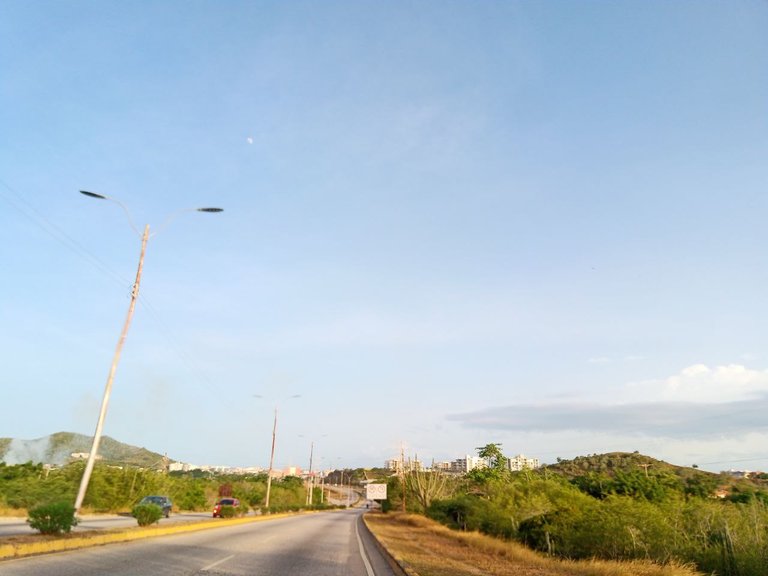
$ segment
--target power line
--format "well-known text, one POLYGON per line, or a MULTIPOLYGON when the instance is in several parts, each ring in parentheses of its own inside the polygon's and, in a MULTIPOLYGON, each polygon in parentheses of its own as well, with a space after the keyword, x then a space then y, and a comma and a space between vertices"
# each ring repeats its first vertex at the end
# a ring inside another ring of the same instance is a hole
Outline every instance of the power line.
POLYGON ((190 374, 198 378, 201 383, 212 391, 217 392, 219 390, 204 370, 197 365, 190 354, 189 355, 179 343, 178 339, 165 321, 159 312, 145 297, 140 295, 139 302, 156 324, 165 338, 170 349, 174 351, 181 363, 186 367, 190 374))
POLYGON ((122 286, 131 285, 131 281, 114 270, 106 263, 73 238, 65 231, 26 201, 22 196, 4 181, 0 179, 0 195, 16 210, 28 220, 55 240, 73 252, 93 266, 113 281, 122 286))
MULTIPOLYGON (((105 276, 122 287, 132 287, 132 281, 117 272, 101 259, 73 238, 64 230, 29 203, 23 196, 0 178, 0 196, 27 220, 95 268, 105 276)), ((170 347, 176 354, 179 359, 192 375, 197 377, 204 385, 212 390, 217 389, 205 372, 194 364, 191 356, 185 352, 158 311, 144 295, 139 295, 139 302, 160 329, 170 347)))

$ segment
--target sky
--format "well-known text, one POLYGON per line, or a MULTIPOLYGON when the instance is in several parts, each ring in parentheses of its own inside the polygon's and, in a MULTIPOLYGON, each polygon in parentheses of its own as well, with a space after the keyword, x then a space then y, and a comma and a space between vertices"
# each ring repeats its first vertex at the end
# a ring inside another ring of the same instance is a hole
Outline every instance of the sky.
POLYGON ((710 470, 768 470, 768 161, 768 3, 763 1, 305 1, 169 0, 156 2, 0 0, 0 437, 35 439, 60 431, 93 435, 115 349, 128 311, 145 225, 150 229, 136 309, 115 374, 103 434, 192 464, 267 466, 276 418, 275 467, 329 468, 382 466, 388 458, 452 461, 495 441, 507 456, 522 454, 549 463, 582 455, 634 450, 670 463, 710 470), (110 201, 85 197, 80 189, 107 195, 110 201), (198 207, 222 207, 221 214, 194 212, 198 207))

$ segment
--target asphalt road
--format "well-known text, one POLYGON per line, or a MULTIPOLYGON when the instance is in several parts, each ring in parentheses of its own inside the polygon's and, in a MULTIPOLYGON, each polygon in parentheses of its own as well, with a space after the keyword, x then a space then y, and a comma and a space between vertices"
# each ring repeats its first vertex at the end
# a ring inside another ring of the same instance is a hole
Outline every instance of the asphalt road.
MULTIPOLYGON (((92 516, 78 516, 80 523, 73 529, 74 533, 98 529, 106 529, 136 527, 137 523, 134 517, 123 515, 94 515, 92 516)), ((19 535, 33 534, 39 533, 28 526, 25 518, 14 518, 0 517, 0 538, 19 535)), ((211 513, 172 513, 169 519, 160 518, 159 525, 184 521, 198 521, 212 518, 211 513)))
POLYGON ((362 524, 360 509, 295 516, 132 542, 0 562, 0 572, 4 576, 134 576, 142 575, 163 576, 290 576, 295 575, 328 576, 395 576, 362 524))

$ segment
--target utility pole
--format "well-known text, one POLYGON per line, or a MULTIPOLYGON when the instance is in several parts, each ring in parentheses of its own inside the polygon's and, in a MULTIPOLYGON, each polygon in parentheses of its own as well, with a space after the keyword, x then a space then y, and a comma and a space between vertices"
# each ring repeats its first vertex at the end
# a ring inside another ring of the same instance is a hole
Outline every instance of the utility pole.
MULTIPOLYGON (((110 396, 115 374, 122 350, 133 315, 139 292, 140 283, 147 243, 150 236, 150 227, 146 224, 141 240, 141 251, 135 281, 133 285, 129 307, 122 331, 116 347, 105 387, 99 416, 91 448, 75 502, 75 513, 79 512, 83 502, 98 453, 110 396)), ((132 229, 138 234, 138 230, 135 226, 128 210, 119 200, 100 194, 83 190, 79 190, 82 194, 90 198, 110 201, 119 205, 124 212, 132 229)), ((179 212, 194 211, 209 213, 218 213, 224 211, 220 208, 210 207, 186 209, 172 213, 166 220, 165 225, 179 212)), ((163 224, 159 230, 163 230, 163 224)))
POLYGON ((308 485, 309 487, 307 495, 306 504, 312 507, 313 501, 313 487, 314 483, 313 468, 313 457, 314 441, 311 442, 311 447, 309 465, 309 478, 308 485))
POLYGON ((401 475, 402 499, 402 512, 406 513, 406 488, 405 473, 404 452, 404 448, 401 442, 401 457, 400 461, 401 475))
POLYGON ((78 513, 82 505, 92 472, 100 443, 109 400, 116 370, 132 319, 139 292, 139 288, 150 227, 146 225, 143 234, 139 262, 128 311, 120 337, 118 341, 105 387, 101 408, 91 448, 75 502, 75 513, 78 513))
POLYGON ((268 473, 266 493, 265 500, 265 508, 269 508, 271 486, 273 467, 275 447, 276 430, 277 420, 277 406, 275 406, 274 413, 273 429, 272 433, 271 452, 268 473))

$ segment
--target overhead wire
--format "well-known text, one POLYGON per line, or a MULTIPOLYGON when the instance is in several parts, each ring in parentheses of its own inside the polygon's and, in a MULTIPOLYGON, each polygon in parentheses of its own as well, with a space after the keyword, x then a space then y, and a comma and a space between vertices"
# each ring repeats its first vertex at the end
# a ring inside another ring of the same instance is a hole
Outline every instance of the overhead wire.
POLYGON ((73 238, 63 229, 41 213, 8 184, 0 178, 0 195, 16 210, 28 220, 55 240, 96 268, 107 277, 122 286, 130 285, 130 281, 112 268, 105 262, 73 238))
MULTIPOLYGON (((122 287, 132 289, 133 282, 115 270, 100 258, 81 244, 58 225, 43 214, 31 204, 17 191, 6 182, 0 178, 0 196, 13 208, 34 225, 88 263, 105 276, 122 287)), ((160 313, 145 295, 140 293, 138 299, 139 303, 153 319, 171 348, 190 374, 196 377, 208 388, 215 391, 217 388, 204 370, 197 366, 191 356, 185 351, 160 313)))

